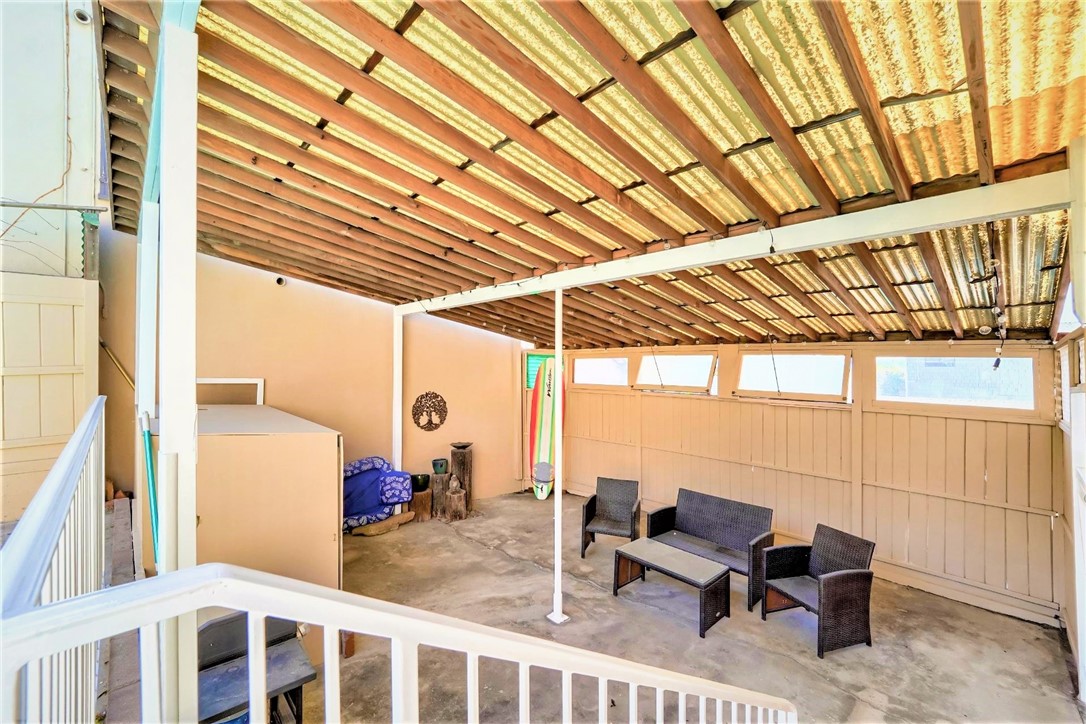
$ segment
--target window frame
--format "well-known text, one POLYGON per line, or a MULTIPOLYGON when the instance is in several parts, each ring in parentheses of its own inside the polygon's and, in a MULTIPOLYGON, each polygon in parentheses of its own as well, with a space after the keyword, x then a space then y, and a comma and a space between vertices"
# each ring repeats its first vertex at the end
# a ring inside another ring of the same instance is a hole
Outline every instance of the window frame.
MULTIPOLYGON (((678 393, 698 393, 709 395, 714 375, 717 371, 720 363, 720 355, 717 347, 704 347, 692 350, 687 348, 678 349, 658 350, 649 349, 640 353, 636 357, 636 365, 631 365, 630 386, 635 390, 647 392, 678 393), (637 383, 640 370, 646 359, 657 358, 667 356, 682 356, 711 357, 711 361, 704 386, 666 385, 650 385, 637 383)), ((631 356, 632 361, 635 356, 631 356)))
POLYGON ((630 369, 634 366, 632 358, 626 354, 617 354, 612 352, 608 354, 580 354, 573 356, 566 355, 569 363, 568 384, 570 388, 605 390, 613 391, 630 389, 630 369), (576 383, 576 367, 579 361, 587 359, 625 359, 627 363, 627 379, 623 384, 576 383))
POLYGON ((851 404, 849 385, 854 363, 854 355, 851 349, 811 349, 762 351, 758 349, 749 348, 740 350, 736 360, 734 375, 731 385, 731 397, 739 399, 753 399, 775 401, 819 402, 846 405, 851 404), (744 357, 778 357, 800 356, 844 357, 844 361, 840 392, 836 394, 804 393, 800 392, 776 392, 761 390, 746 390, 739 387, 744 357))
POLYGON ((988 420, 1007 420, 1055 423, 1055 397, 1052 393, 1055 362, 1054 350, 1040 350, 1033 347, 1005 346, 1001 356, 1005 358, 1030 358, 1033 362, 1033 409, 929 403, 913 401, 877 400, 877 357, 935 357, 995 359, 998 340, 981 345, 955 345, 952 352, 941 354, 930 348, 910 350, 904 349, 870 350, 866 361, 870 373, 864 375, 864 411, 896 413, 909 413, 934 417, 961 418, 988 420))

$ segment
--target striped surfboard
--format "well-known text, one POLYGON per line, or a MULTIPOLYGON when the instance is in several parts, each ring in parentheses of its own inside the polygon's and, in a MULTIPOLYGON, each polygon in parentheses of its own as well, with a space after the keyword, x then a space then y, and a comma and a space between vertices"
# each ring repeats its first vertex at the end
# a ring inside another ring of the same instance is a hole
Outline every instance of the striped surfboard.
POLYGON ((556 391, 553 358, 547 358, 539 366, 533 390, 530 427, 530 460, 533 491, 537 499, 544 500, 549 497, 553 489, 555 475, 553 462, 555 438, 554 421, 554 408, 556 391))

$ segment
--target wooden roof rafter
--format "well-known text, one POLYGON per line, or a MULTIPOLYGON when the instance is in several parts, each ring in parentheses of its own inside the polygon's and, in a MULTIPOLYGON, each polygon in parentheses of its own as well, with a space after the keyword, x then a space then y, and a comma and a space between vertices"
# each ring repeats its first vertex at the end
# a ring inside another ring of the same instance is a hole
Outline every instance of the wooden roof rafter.
POLYGON ((869 71, 864 62, 858 42, 841 0, 821 0, 812 4, 828 40, 835 53, 843 74, 879 157, 899 201, 909 201, 912 197, 912 184, 900 152, 869 71))
POLYGON ((866 243, 858 242, 849 247, 864 269, 868 273, 915 338, 919 340, 923 338, 923 331, 903 298, 866 243))
POLYGON ((863 307, 852 293, 841 281, 824 263, 814 251, 803 251, 796 253, 797 258, 827 286, 839 300, 870 333, 873 337, 879 340, 884 340, 886 335, 885 331, 863 307))
POLYGON ((606 179, 575 158, 567 151, 456 74, 434 61, 420 49, 393 31, 356 4, 343 0, 306 0, 309 7, 445 95, 456 99, 493 127, 512 138, 527 149, 631 218, 658 238, 680 240, 682 234, 620 191, 606 179))
POLYGON ((718 65, 730 79, 755 116, 759 120, 825 213, 837 215, 840 211, 840 202, 819 169, 801 143, 780 109, 745 58, 739 46, 726 29, 708 0, 677 0, 675 4, 714 57, 718 65))
POLYGON ((960 29, 965 57, 972 122, 972 127, 981 185, 995 184, 995 164, 992 145, 992 136, 985 62, 984 33, 982 18, 982 6, 979 0, 958 0, 957 5, 960 29))
POLYGON ((933 236, 929 231, 914 235, 922 258, 927 268, 933 284, 956 337, 960 339, 964 336, 964 330, 961 319, 956 307, 942 262, 938 254, 933 236))
POLYGON ((690 308, 672 301, 665 297, 666 292, 661 293, 652 285, 642 280, 641 285, 630 280, 618 280, 613 282, 618 290, 638 302, 646 304, 660 311, 676 318, 687 326, 678 328, 692 331, 702 341, 713 342, 721 339, 732 342, 737 341, 737 336, 731 332, 718 327, 712 319, 707 319, 690 308))
MULTIPOLYGON (((427 110, 371 78, 367 74, 257 10, 238 3, 212 4, 225 19, 273 46, 300 56, 309 66, 340 83, 354 95, 372 102, 505 177, 535 196, 630 250, 643 251, 644 244, 476 141, 427 110)), ((204 30, 200 30, 201 51, 204 56, 279 95, 292 100, 321 116, 317 128, 323 128, 329 122, 363 124, 377 131, 380 137, 371 139, 401 157, 418 159, 421 149, 412 148, 412 143, 365 119, 359 114, 295 81, 204 30)), ((475 193, 500 206, 506 203, 501 192, 460 168, 443 162, 440 170, 432 170, 441 183, 472 184, 475 193)), ((532 210, 528 219, 523 208, 515 214, 559 236, 576 236, 570 228, 532 210)), ((580 236, 577 245, 600 252, 596 242, 580 236)), ((612 251, 606 247, 603 251, 610 258, 612 251)), ((420 167, 428 164, 415 160, 420 167)))
MULTIPOLYGON (((456 32, 475 49, 504 70, 555 110, 546 119, 551 120, 560 116, 574 124, 590 138, 640 177, 707 230, 721 232, 729 225, 694 199, 587 107, 583 98, 572 95, 511 42, 499 33, 460 0, 424 0, 423 7, 456 32)), ((545 123, 542 119, 534 124, 537 128, 545 123)))
POLYGON ((726 188, 730 190, 755 216, 769 226, 777 226, 780 222, 780 215, 721 153, 703 132, 641 66, 630 62, 627 51, 586 8, 578 2, 567 2, 563 0, 541 0, 540 4, 567 32, 585 48, 592 49, 595 59, 658 121, 726 188))

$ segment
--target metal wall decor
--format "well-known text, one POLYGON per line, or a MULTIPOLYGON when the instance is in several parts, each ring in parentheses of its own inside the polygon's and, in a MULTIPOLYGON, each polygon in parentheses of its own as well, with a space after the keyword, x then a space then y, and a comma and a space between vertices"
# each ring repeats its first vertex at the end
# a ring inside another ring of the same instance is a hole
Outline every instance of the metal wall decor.
POLYGON ((417 397, 412 407, 412 418, 417 427, 425 431, 434 431, 441 427, 447 418, 448 411, 446 402, 441 395, 432 391, 427 391, 417 397))

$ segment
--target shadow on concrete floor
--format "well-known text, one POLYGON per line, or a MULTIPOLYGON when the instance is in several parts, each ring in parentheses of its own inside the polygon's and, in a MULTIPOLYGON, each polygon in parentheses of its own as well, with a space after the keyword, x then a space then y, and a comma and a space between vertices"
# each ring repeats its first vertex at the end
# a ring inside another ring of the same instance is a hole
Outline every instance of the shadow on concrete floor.
MULTIPOLYGON (((732 617, 716 624, 702 640, 697 636, 697 591, 657 574, 612 596, 613 549, 623 540, 602 537, 579 559, 580 497, 566 496, 564 519, 565 610, 572 620, 558 627, 544 618, 552 604, 552 502, 519 493, 478 502, 478 515, 452 525, 436 521, 408 525, 378 538, 347 537, 344 542, 344 589, 354 592, 783 697, 795 703, 804 721, 878 721, 1079 722, 1058 631, 880 580, 875 581, 872 605, 873 645, 840 650, 819 661, 815 650, 816 618, 800 610, 781 612, 762 623, 757 612, 745 611, 745 577, 732 575, 732 617)), ((359 637, 357 654, 342 663, 342 715, 348 721, 390 721, 388 642, 359 637)), ((423 721, 465 721, 465 672, 462 654, 425 648, 420 653, 421 676, 420 711, 423 721)), ((480 670, 483 721, 515 721, 517 713, 517 669, 508 662, 484 661, 480 670)), ((534 721, 556 721, 560 714, 557 672, 532 669, 531 710, 534 721)), ((598 721, 596 680, 575 678, 575 720, 598 721)), ((608 720, 628 721, 626 686, 610 684, 608 720)), ((322 718, 324 695, 319 681, 307 687, 306 717, 322 718)), ((645 717, 654 717, 654 693, 641 689, 638 710, 645 717)), ((669 722, 677 719, 673 693, 668 697, 669 722)), ((688 702, 689 720, 696 721, 695 702, 688 702)))

